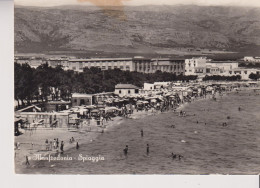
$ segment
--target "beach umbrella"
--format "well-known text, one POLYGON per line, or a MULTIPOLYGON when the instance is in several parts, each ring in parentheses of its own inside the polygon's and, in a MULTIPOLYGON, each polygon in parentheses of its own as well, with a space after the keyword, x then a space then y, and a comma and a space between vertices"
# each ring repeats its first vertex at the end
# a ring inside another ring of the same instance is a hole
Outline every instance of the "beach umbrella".
POLYGON ((116 107, 107 107, 104 109, 111 110, 120 110, 116 107))
POLYGON ((90 105, 85 107, 88 109, 92 109, 96 107, 94 105, 90 105))
POLYGON ((92 113, 98 113, 100 111, 97 109, 95 109, 90 112, 92 113))
POLYGON ((138 104, 142 104, 144 102, 140 101, 135 102, 138 104))

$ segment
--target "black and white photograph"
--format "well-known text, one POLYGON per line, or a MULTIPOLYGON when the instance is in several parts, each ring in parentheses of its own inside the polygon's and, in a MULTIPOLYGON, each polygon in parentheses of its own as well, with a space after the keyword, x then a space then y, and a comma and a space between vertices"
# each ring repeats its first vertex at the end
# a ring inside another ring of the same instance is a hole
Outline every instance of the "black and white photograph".
POLYGON ((260 1, 251 0, 96 0, 14 0, 14 55, 12 64, 14 64, 14 107, 13 131, 14 139, 12 147, 15 174, 30 175, 165 175, 260 175, 260 169, 260 1))

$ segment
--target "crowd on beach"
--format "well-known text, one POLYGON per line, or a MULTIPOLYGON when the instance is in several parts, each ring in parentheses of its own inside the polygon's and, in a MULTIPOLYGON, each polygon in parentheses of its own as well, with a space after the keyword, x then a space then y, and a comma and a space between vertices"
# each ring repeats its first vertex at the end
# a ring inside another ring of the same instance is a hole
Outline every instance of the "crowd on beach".
MULTIPOLYGON (((90 121, 93 120, 96 122, 96 126, 101 128, 100 133, 104 133, 106 126, 106 122, 111 121, 118 116, 124 118, 132 118, 132 114, 143 112, 150 112, 154 115, 157 113, 162 113, 167 111, 171 111, 178 114, 178 116, 182 117, 186 117, 188 114, 183 110, 178 109, 181 105, 186 103, 190 103, 198 99, 205 99, 207 98, 216 101, 216 96, 222 97, 225 92, 229 92, 233 90, 239 90, 237 89, 243 85, 237 84, 229 84, 214 84, 194 85, 190 85, 184 89, 186 90, 180 89, 178 90, 169 88, 165 88, 161 91, 156 93, 145 95, 141 95, 125 97, 126 100, 120 103, 114 104, 110 104, 102 106, 93 106, 88 109, 87 113, 78 113, 78 120, 75 124, 77 129, 79 129, 84 126, 88 127, 87 131, 91 131, 90 121)), ((55 151, 55 153, 59 153, 63 154, 65 141, 63 140, 59 143, 59 138, 55 138, 52 140, 46 139, 44 143, 45 147, 45 151, 55 151)), ((79 149, 79 142, 72 136, 68 141, 69 144, 75 144, 74 148, 79 149)), ((169 158, 181 160, 185 157, 180 154, 171 153, 169 158)), ((124 156, 127 157, 128 151, 129 146, 127 144, 123 151, 124 156)), ((150 147, 147 142, 146 151, 146 155, 149 156, 150 151, 150 147)), ((20 143, 15 141, 15 149, 20 150, 20 143)), ((25 164, 29 166, 28 154, 25 157, 25 164)), ((144 131, 142 128, 140 131, 142 137, 144 137, 144 131)), ((223 122, 222 126, 224 127, 227 126, 227 122, 223 122)), ((175 128, 175 125, 170 125, 171 128, 175 128)), ((35 144, 31 143, 32 150, 35 144)), ((243 109, 239 106, 238 110, 240 111, 243 109)), ((78 110, 83 107, 74 108, 78 110)), ((199 123, 197 120, 197 124, 199 123)))

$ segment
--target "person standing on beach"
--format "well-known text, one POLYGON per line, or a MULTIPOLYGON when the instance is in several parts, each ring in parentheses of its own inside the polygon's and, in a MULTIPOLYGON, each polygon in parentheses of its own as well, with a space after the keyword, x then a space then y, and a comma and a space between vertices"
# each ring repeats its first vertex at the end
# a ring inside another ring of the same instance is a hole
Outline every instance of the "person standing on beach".
POLYGON ((125 149, 122 151, 124 151, 124 155, 127 156, 128 152, 128 145, 126 145, 125 149))
POLYGON ((52 150, 52 141, 50 141, 50 148, 48 149, 52 150))
POLYGON ((56 149, 57 147, 56 139, 54 139, 53 144, 53 148, 56 149))
POLYGON ((26 165, 30 165, 29 160, 27 154, 26 157, 26 165))
POLYGON ((76 147, 77 151, 79 149, 79 145, 77 141, 76 147))
POLYGON ((142 128, 141 131, 141 137, 143 137, 144 133, 142 128))
POLYGON ((146 152, 148 156, 149 154, 149 144, 147 144, 146 152))
POLYGON ((49 150, 48 147, 48 140, 47 138, 45 142, 46 148, 47 152, 49 150))
POLYGON ((59 145, 59 142, 57 137, 56 142, 56 146, 58 149, 59 145))
POLYGON ((60 149, 63 154, 63 152, 64 144, 62 140, 61 143, 60 149))

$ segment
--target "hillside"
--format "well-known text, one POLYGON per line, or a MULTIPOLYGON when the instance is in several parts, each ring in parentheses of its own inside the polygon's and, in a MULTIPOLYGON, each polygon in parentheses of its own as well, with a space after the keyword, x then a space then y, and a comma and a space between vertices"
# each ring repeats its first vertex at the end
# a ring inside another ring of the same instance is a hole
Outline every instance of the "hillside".
POLYGON ((124 12, 111 8, 107 11, 90 6, 66 6, 62 7, 45 8, 21 7, 15 7, 15 50, 18 52, 30 52, 82 50, 88 50, 109 52, 140 53, 172 53, 177 52, 171 49, 200 48, 204 48, 214 50, 241 51, 239 50, 251 51, 251 48, 260 49, 260 9, 251 7, 218 7, 196 6, 151 6, 125 7, 124 12), (122 14, 125 18, 121 19, 122 14))

